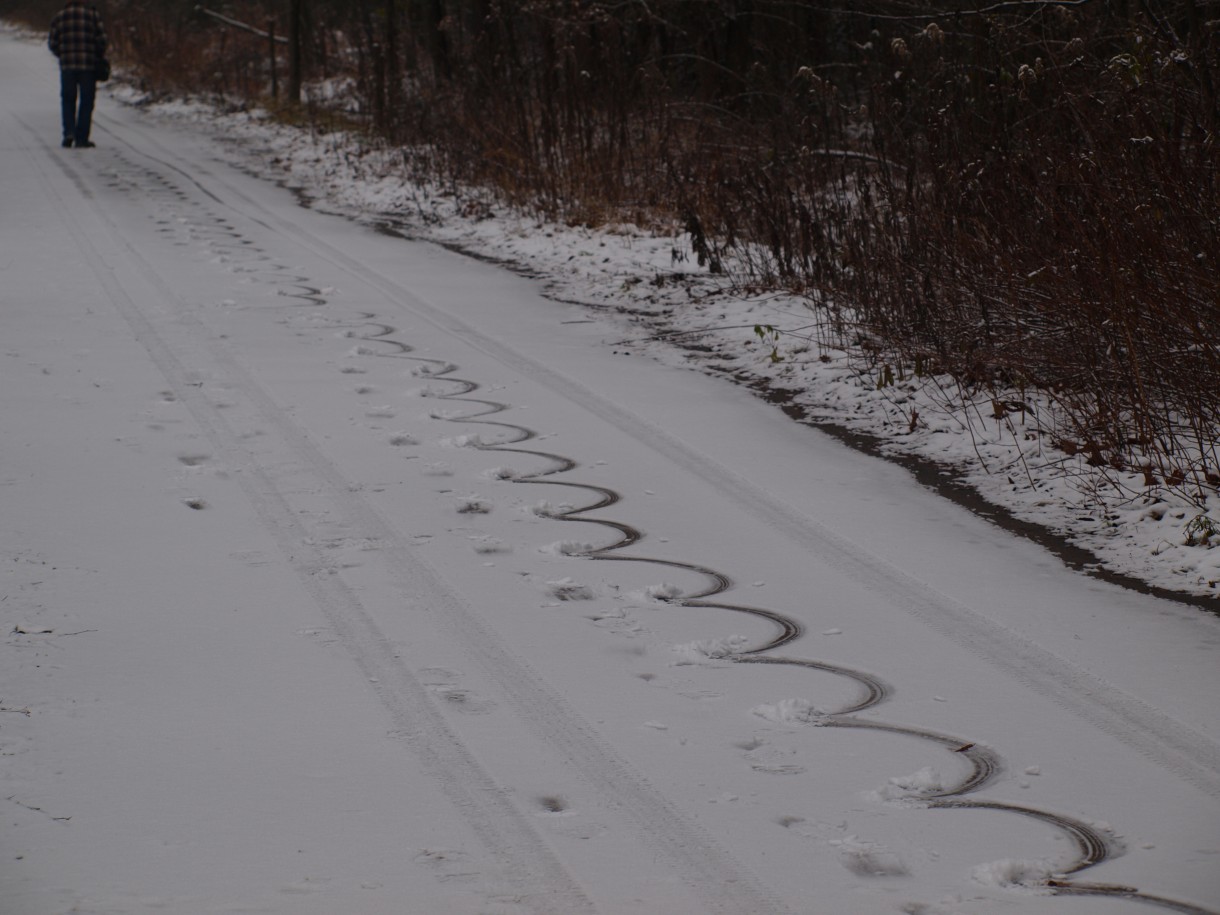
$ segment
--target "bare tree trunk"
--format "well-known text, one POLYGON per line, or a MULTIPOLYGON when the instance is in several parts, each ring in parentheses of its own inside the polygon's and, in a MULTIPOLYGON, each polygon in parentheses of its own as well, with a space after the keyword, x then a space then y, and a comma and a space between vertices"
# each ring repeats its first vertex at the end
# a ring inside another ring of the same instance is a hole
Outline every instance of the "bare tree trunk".
POLYGON ((299 104, 301 99, 302 77, 302 8, 303 0, 290 0, 289 15, 289 35, 290 63, 288 97, 289 101, 294 104, 299 104))
POLYGON ((278 100, 278 80, 276 54, 276 43, 275 20, 271 18, 267 20, 267 28, 271 90, 271 95, 273 100, 278 100))
POLYGON ((384 126, 393 137, 395 133, 395 127, 401 112, 401 101, 402 79, 399 50, 399 31, 398 12, 396 0, 385 0, 385 46, 384 50, 385 62, 385 101, 384 126))
POLYGON ((444 0, 430 0, 427 4, 427 38, 434 68, 437 78, 447 81, 452 78, 452 63, 448 36, 442 31, 446 13, 444 0))

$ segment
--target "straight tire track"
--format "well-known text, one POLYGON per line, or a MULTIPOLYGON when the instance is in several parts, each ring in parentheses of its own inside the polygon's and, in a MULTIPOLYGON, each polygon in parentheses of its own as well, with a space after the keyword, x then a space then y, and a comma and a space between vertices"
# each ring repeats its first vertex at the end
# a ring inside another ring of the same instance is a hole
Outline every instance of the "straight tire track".
MULTIPOLYGON (((193 345, 206 347, 208 358, 253 406, 261 422, 272 429, 297 466, 290 472, 296 486, 310 477, 360 536, 379 542, 399 593, 415 595, 418 608, 479 660, 531 729, 571 762, 573 770, 639 829, 642 838, 662 854, 707 911, 727 915, 778 915, 788 910, 708 834, 684 818, 671 803, 635 771, 520 659, 512 656, 460 598, 404 544, 401 536, 367 503, 249 373, 179 304, 174 315, 193 345)), ((593 906, 528 822, 443 721, 424 688, 406 668, 354 594, 334 575, 314 575, 326 558, 306 545, 310 537, 272 476, 243 447, 227 420, 188 380, 188 370, 121 284, 115 279, 81 229, 73 225, 68 229, 120 314, 222 455, 245 472, 236 475, 250 500, 352 656, 413 747, 504 865, 505 877, 538 912, 559 915, 593 911, 593 906), (290 558, 308 554, 311 561, 290 558)), ((107 226, 126 260, 169 302, 177 302, 176 292, 92 199, 94 214, 107 226)), ((60 162, 60 166, 87 197, 91 197, 86 183, 60 162)), ((358 280, 361 273, 343 265, 334 265, 358 280)), ((68 224, 67 203, 54 191, 68 224)), ((282 234, 282 230, 260 222, 269 233, 282 234)), ((214 192, 206 192, 212 200, 224 203, 214 192)))

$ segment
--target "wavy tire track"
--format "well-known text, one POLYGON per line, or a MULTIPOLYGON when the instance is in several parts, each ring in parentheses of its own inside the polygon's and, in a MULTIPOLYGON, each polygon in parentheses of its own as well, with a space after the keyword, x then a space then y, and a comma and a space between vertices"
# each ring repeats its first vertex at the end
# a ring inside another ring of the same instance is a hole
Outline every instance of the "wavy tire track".
POLYGON ((558 453, 518 447, 538 437, 531 428, 492 417, 509 411, 506 404, 473 396, 480 388, 476 382, 457 376, 458 367, 440 360, 411 355, 410 345, 390 338, 397 330, 388 324, 376 324, 376 331, 359 338, 392 347, 395 351, 381 356, 407 358, 436 367, 427 376, 453 384, 451 392, 430 396, 476 408, 459 416, 433 412, 434 419, 499 429, 505 436, 497 442, 478 441, 473 446, 484 451, 538 458, 550 465, 544 469, 510 478, 515 484, 560 486, 593 496, 588 504, 547 514, 555 520, 595 525, 618 535, 608 544, 569 554, 595 560, 639 563, 702 575, 708 587, 666 600, 675 605, 740 613, 769 620, 778 631, 771 639, 741 651, 731 659, 738 663, 782 665, 824 671, 853 681, 860 696, 848 705, 819 717, 815 726, 875 730, 917 738, 966 759, 970 772, 955 785, 918 798, 928 809, 1000 811, 1036 820, 1063 832, 1078 852, 1045 884, 1055 895, 1082 895, 1121 898, 1191 915, 1217 915, 1212 910, 1184 901, 1142 892, 1133 887, 1077 881, 1072 877, 1121 853, 1121 846, 1103 831, 1068 815, 1008 802, 965 797, 986 787, 1004 770, 1002 758, 992 749, 967 739, 922 728, 858 718, 855 714, 879 705, 892 694, 892 688, 873 674, 818 660, 774 655, 769 653, 801 638, 801 623, 773 609, 711 600, 733 589, 733 579, 718 570, 700 564, 657 557, 618 554, 642 540, 644 533, 623 521, 586 515, 614 507, 622 500, 620 494, 605 486, 551 478, 578 469, 577 461, 558 453))

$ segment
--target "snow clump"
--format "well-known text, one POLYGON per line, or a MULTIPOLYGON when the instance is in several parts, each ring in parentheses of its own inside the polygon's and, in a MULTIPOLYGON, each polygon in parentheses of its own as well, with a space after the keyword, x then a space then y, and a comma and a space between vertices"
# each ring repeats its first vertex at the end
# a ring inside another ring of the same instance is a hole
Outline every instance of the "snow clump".
POLYGON ((451 363, 443 362, 443 363, 419 365, 411 370, 410 374, 416 377, 425 377, 438 375, 454 371, 457 367, 451 363))
POLYGON ((734 635, 725 638, 706 640, 676 645, 672 649, 675 655, 674 666, 705 664, 710 661, 734 658, 745 650, 749 642, 745 636, 734 635))
POLYGON ((482 439, 478 434, 464 434, 441 439, 439 443, 442 447, 463 448, 477 448, 481 447, 485 444, 482 439))
POLYGON ((479 535, 470 538, 475 553, 482 554, 502 553, 511 552, 510 548, 502 541, 497 538, 479 535))
POLYGON ((490 468, 483 472, 483 477, 493 480, 515 480, 519 475, 515 470, 505 467, 490 468))
POLYGON ((529 509, 535 516, 543 518, 551 518, 569 513, 574 510, 574 506, 569 503, 565 503, 553 504, 546 500, 541 500, 529 509))
POLYGON ((883 801, 898 801, 936 796, 944 791, 946 787, 940 774, 933 767, 925 767, 912 774, 890 778, 887 784, 871 794, 877 799, 883 801))
POLYGON ((577 583, 570 578, 565 578, 560 580, 547 582, 547 590, 550 595, 562 601, 589 600, 594 599, 594 593, 589 586, 577 583))
POLYGON ((670 601, 681 598, 683 594, 682 590, 675 585, 668 583, 663 583, 655 585, 647 586, 643 592, 645 597, 652 600, 664 602, 670 601))
POLYGON ((539 548, 541 552, 558 556, 586 556, 597 550, 593 544, 577 541, 559 541, 539 548))
POLYGON ((1048 862, 1016 859, 1003 859, 974 867, 972 871, 972 879, 985 886, 1009 889, 1021 889, 1036 892, 1048 892, 1046 888, 1054 870, 1048 862))
POLYGON ((829 713, 818 708, 806 700, 792 698, 781 700, 774 704, 764 704, 757 706, 751 710, 753 714, 774 722, 792 724, 809 724, 820 725, 829 713))

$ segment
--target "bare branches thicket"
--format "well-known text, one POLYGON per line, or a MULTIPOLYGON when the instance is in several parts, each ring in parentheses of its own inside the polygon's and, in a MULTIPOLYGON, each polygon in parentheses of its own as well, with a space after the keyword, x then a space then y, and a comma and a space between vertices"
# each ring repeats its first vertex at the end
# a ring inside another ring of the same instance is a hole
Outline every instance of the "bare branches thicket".
MULTIPOLYGON (((946 372, 967 389, 1038 389, 1054 398, 1062 418, 1052 433, 1061 446, 1106 467, 1145 466, 1147 477, 1193 489, 1201 499, 1220 482, 1220 195, 1217 141, 1220 27, 1212 4, 1195 0, 1007 0, 867 0, 850 4, 788 0, 306 0, 306 80, 344 79, 342 101, 380 140, 402 145, 431 174, 490 187, 507 201, 573 222, 673 220, 688 229, 696 257, 717 269, 732 259, 753 281, 804 293, 849 345, 863 333, 881 357, 917 372, 946 372)), ((109 0, 128 54, 139 59, 151 83, 236 95, 267 92, 262 50, 199 19, 186 1, 109 0)), ((257 22, 287 14, 289 0, 229 0, 225 13, 257 22)))
POLYGON ((900 355, 925 358, 969 384, 1036 388, 1052 394, 1064 411, 1060 445, 1085 452, 1096 465, 1142 464, 1202 497, 1220 481, 1216 439, 1220 424, 1220 196, 1217 192, 1217 34, 1190 15, 1192 4, 1182 3, 1153 18, 1137 11, 1119 18, 1112 4, 1087 12, 1053 8, 1021 21, 974 20, 954 34, 922 32, 890 43, 893 77, 873 87, 870 139, 908 166, 904 181, 886 173, 878 183, 892 225, 870 252, 883 260, 872 283, 845 283, 844 292, 868 299, 865 311, 900 355), (973 46, 987 55, 972 64, 973 46))
POLYGON ((30 28, 39 29, 47 28, 55 14, 63 5, 59 0, 0 0, 0 19, 10 20, 21 23, 30 28))

